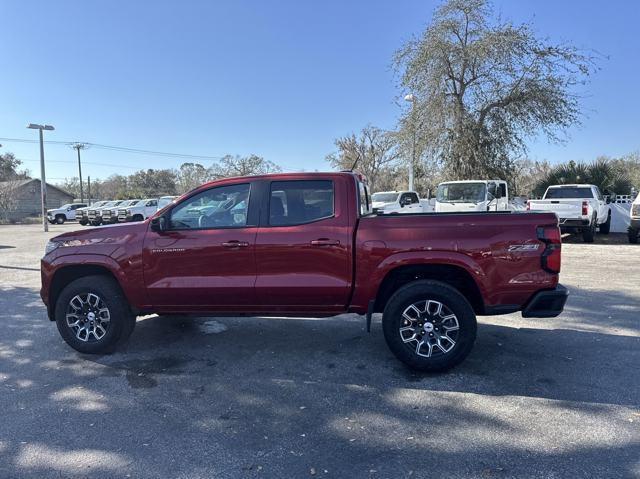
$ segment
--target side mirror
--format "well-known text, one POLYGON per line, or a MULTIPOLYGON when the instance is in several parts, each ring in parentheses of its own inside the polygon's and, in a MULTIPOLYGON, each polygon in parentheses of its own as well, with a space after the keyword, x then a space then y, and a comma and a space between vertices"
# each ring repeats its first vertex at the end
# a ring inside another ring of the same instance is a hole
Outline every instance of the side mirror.
POLYGON ((160 217, 155 217, 151 219, 150 225, 150 229, 155 232, 161 233, 167 230, 167 219, 163 216, 158 216, 160 217))
POLYGON ((606 204, 610 204, 611 202, 611 197, 609 196, 607 196, 605 202, 606 200, 606 204))
POLYGON ((72 208, 70 207, 68 207, 66 211, 71 211, 72 208))

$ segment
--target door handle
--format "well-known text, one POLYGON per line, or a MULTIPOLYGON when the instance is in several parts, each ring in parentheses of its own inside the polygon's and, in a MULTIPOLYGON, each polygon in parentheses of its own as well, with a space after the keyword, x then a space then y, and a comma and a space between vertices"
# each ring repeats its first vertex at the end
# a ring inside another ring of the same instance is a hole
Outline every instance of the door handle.
POLYGON ((326 238, 321 238, 319 239, 313 240, 311 241, 311 245, 316 246, 335 246, 340 245, 340 241, 338 240, 333 240, 326 238))
POLYGON ((221 243, 223 247, 228 248, 233 248, 248 247, 250 243, 243 241, 234 240, 230 241, 221 243))

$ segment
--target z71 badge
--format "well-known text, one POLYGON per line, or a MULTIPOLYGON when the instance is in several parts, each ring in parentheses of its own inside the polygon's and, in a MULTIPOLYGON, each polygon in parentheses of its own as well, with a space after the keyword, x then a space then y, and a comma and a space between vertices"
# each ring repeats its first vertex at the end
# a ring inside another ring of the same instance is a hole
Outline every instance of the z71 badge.
POLYGON ((521 252, 534 251, 538 250, 540 245, 535 243, 531 243, 533 244, 526 244, 510 245, 508 249, 509 252, 521 252))

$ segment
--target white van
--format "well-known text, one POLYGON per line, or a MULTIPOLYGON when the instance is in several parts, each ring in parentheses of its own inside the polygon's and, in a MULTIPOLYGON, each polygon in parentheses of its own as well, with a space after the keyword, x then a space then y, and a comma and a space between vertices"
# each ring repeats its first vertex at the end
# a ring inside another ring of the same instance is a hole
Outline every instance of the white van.
POLYGON ((437 188, 435 210, 437 212, 468 212, 491 211, 509 211, 508 190, 508 186, 505 180, 465 180, 463 181, 452 181, 440 183, 437 188))

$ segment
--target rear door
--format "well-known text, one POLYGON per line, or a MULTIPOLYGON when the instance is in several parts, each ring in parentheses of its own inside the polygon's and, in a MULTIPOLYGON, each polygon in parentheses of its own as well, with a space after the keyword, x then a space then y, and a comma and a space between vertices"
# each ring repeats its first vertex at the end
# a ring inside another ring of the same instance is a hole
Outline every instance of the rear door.
POLYGON ((256 277, 254 249, 258 220, 258 205, 249 199, 253 193, 254 185, 248 182, 213 187, 199 192, 172 207, 166 214, 168 221, 168 230, 161 232, 147 231, 143 253, 145 282, 150 300, 154 306, 173 310, 196 311, 251 311, 256 305, 254 286, 256 277))
POLYGON ((265 185, 266 200, 256 240, 256 266, 257 270, 256 291, 257 299, 265 312, 290 311, 306 311, 341 312, 347 304, 352 285, 352 244, 350 219, 348 202, 338 200, 355 194, 355 181, 352 189, 348 187, 348 178, 333 176, 326 179, 308 180, 267 181, 265 185))

